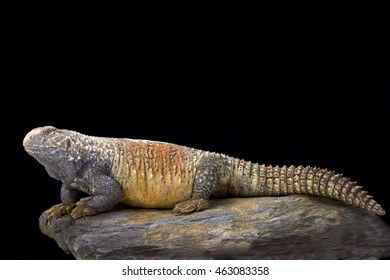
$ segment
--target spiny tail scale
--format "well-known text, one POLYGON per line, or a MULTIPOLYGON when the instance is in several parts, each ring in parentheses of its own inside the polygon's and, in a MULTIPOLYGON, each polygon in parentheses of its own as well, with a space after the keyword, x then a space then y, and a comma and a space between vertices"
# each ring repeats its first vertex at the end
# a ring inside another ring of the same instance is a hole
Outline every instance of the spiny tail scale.
POLYGON ((307 194, 316 196, 332 198, 367 210, 380 215, 385 215, 385 212, 379 204, 370 195, 354 182, 351 182, 349 178, 345 178, 341 174, 337 174, 333 171, 315 167, 292 166, 286 167, 260 165, 255 163, 248 162, 241 160, 233 160, 234 179, 231 181, 238 185, 231 188, 232 194, 240 196, 278 196, 296 194, 307 194))

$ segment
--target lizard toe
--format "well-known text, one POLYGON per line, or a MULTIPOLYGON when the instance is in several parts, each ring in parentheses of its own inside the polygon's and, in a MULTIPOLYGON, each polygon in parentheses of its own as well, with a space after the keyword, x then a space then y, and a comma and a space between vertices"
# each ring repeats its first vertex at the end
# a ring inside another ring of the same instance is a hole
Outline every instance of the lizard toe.
POLYGON ((171 212, 175 215, 187 214, 196 211, 200 211, 208 208, 209 206, 208 200, 204 199, 191 199, 178 203, 171 212))
POLYGON ((87 216, 95 215, 98 213, 94 209, 87 205, 85 201, 79 201, 76 205, 76 206, 72 211, 70 214, 70 216, 73 221, 73 222, 71 221, 72 224, 74 221, 79 219, 83 217, 84 218, 87 216))
POLYGON ((53 220, 61 217, 64 215, 69 215, 71 211, 75 206, 75 204, 73 203, 61 203, 50 208, 47 218, 46 224, 50 224, 53 220))

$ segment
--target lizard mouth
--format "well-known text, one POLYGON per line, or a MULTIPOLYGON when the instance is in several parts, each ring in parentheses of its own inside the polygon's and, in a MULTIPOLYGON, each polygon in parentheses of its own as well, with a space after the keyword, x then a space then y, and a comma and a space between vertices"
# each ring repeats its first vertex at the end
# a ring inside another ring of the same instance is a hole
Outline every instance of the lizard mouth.
POLYGON ((25 145, 24 144, 24 148, 27 153, 31 154, 35 154, 41 151, 42 150, 41 147, 36 146, 32 145, 27 145, 29 144, 25 145))
POLYGON ((28 133, 23 140, 23 145, 24 147, 28 146, 29 142, 30 140, 31 142, 31 139, 28 133))
POLYGON ((42 150, 42 148, 38 146, 33 144, 32 142, 33 138, 33 133, 31 132, 27 134, 23 140, 23 146, 26 152, 30 154, 34 154, 42 150))
POLYGON ((33 131, 31 131, 24 137, 23 141, 23 145, 25 148, 33 146, 31 142, 33 139, 33 131))
POLYGON ((27 134, 23 141, 23 146, 26 152, 30 154, 35 154, 41 151, 42 149, 42 147, 37 145, 35 145, 31 142, 32 140, 32 136, 33 135, 27 134))
POLYGON ((23 141, 23 146, 26 152, 30 153, 34 153, 34 152, 36 149, 36 147, 32 146, 30 140, 31 142, 31 136, 28 134, 27 134, 23 141))

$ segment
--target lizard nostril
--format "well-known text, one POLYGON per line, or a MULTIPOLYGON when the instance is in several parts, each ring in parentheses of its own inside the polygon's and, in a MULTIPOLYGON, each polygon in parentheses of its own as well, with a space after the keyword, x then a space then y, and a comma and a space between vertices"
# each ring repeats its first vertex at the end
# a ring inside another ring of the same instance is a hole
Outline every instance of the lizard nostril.
POLYGON ((32 141, 33 140, 33 136, 30 132, 29 134, 27 134, 25 138, 23 140, 23 145, 24 147, 27 143, 32 141))

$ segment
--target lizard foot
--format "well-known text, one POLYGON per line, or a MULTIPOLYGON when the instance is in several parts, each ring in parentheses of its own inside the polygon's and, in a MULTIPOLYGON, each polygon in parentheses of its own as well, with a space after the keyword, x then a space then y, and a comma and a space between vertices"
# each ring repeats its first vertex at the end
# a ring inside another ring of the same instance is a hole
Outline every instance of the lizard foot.
POLYGON ((200 211, 208 208, 209 207, 209 203, 207 199, 204 199, 198 198, 196 199, 192 199, 181 202, 175 205, 174 210, 173 208, 172 212, 174 215, 187 214, 196 211, 200 211))
POLYGON ((74 208, 70 214, 71 221, 72 223, 76 220, 81 218, 81 217, 85 218, 85 216, 95 215, 98 213, 95 210, 86 204, 86 201, 80 201, 76 203, 76 207, 74 208))
POLYGON ((49 224, 53 221, 52 220, 62 217, 64 215, 69 215, 74 207, 75 207, 75 204, 73 203, 61 203, 50 208, 47 219, 46 223, 49 224))

